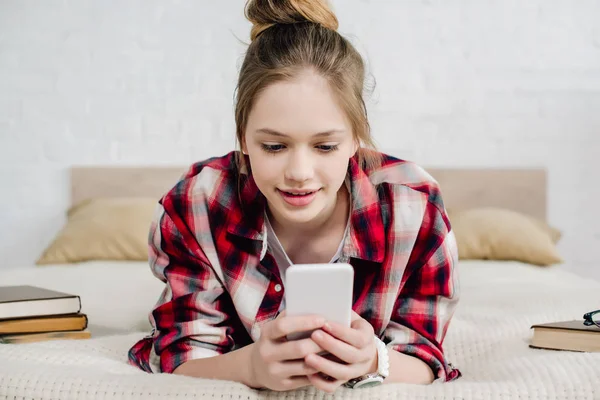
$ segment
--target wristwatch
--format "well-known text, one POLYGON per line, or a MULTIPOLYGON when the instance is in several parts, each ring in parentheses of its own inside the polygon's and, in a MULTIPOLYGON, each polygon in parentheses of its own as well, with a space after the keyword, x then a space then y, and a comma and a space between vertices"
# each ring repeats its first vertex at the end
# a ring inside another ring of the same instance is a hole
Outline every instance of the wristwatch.
POLYGON ((383 383, 384 379, 388 377, 389 373, 389 357, 386 345, 376 336, 374 338, 376 345, 378 357, 378 368, 377 372, 368 374, 352 379, 344 384, 344 386, 353 389, 370 387, 379 385, 383 383))

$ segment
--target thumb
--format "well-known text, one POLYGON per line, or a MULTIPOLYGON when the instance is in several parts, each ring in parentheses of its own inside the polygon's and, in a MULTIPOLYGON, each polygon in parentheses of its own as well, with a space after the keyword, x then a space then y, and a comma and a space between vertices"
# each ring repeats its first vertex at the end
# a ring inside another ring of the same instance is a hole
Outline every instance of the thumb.
POLYGON ((360 322, 362 319, 362 317, 358 314, 356 312, 352 311, 350 328, 351 327, 352 329, 356 329, 360 326, 360 322))
POLYGON ((353 312, 351 320, 351 328, 361 330, 367 326, 370 326, 369 322, 367 321, 358 314, 354 312, 353 312))

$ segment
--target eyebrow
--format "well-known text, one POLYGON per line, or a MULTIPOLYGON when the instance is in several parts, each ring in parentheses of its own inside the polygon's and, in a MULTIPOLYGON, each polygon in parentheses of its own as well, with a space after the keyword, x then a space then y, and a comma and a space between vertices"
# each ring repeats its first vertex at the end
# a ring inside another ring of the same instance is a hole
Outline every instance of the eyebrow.
MULTIPOLYGON (((257 133, 261 133, 282 137, 289 137, 289 135, 267 128, 261 128, 256 131, 257 133)), ((333 135, 337 133, 342 133, 345 131, 343 130, 334 130, 336 129, 317 133, 312 136, 315 137, 325 137, 333 135)))

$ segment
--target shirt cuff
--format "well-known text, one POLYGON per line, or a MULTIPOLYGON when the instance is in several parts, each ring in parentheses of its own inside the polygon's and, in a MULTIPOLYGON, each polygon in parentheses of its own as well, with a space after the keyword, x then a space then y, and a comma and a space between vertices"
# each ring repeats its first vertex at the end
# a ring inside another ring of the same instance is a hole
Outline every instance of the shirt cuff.
POLYGON ((461 374, 459 370, 453 367, 451 363, 446 363, 445 360, 440 361, 434 354, 432 349, 425 345, 398 344, 389 346, 394 350, 401 353, 418 358, 427 364, 432 370, 434 377, 433 383, 440 383, 452 381, 459 378, 461 374))
MULTIPOLYGON (((189 340, 183 340, 176 343, 177 350, 165 349, 161 354, 159 362, 152 362, 152 356, 151 359, 151 364, 153 371, 156 366, 160 373, 172 373, 180 365, 188 361, 196 359, 208 358, 221 355, 221 353, 212 349, 191 345, 189 340), (181 351, 182 346, 184 348, 188 348, 188 350, 181 351)), ((153 348, 152 355, 159 359, 155 354, 153 348)))

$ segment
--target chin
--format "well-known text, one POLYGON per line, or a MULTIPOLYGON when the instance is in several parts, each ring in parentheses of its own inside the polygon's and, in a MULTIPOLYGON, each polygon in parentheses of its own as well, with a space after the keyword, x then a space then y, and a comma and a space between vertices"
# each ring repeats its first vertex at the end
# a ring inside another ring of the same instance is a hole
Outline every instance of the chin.
POLYGON ((301 208, 296 208, 288 205, 284 202, 280 200, 277 205, 276 210, 277 214, 279 215, 287 221, 293 223, 306 223, 311 221, 318 217, 318 215, 322 212, 324 205, 319 203, 320 204, 310 204, 309 206, 301 208))
POLYGON ((318 215, 321 209, 316 207, 311 207, 310 209, 300 210, 288 210, 290 209, 279 210, 280 213, 287 221, 295 223, 306 223, 311 221, 315 219, 318 215))

